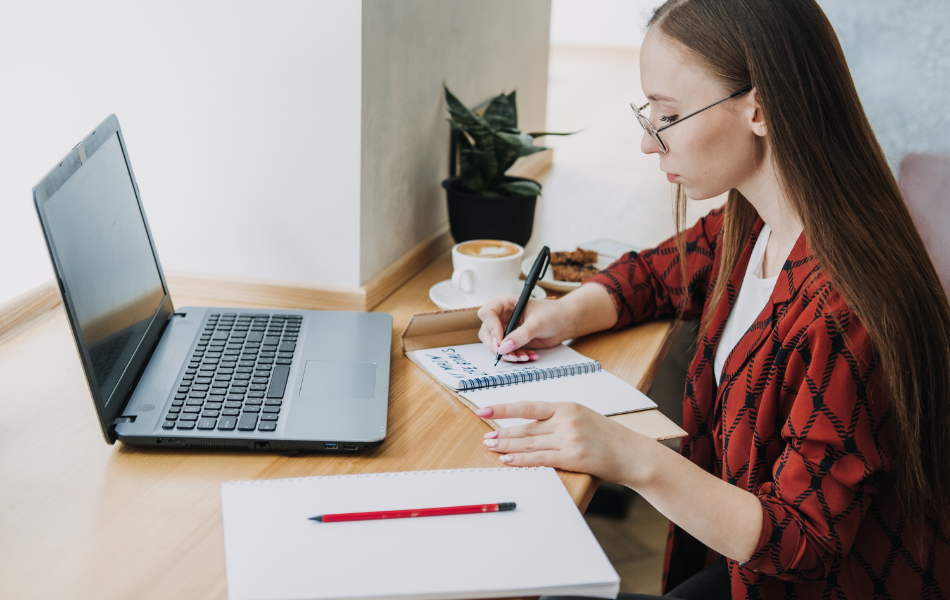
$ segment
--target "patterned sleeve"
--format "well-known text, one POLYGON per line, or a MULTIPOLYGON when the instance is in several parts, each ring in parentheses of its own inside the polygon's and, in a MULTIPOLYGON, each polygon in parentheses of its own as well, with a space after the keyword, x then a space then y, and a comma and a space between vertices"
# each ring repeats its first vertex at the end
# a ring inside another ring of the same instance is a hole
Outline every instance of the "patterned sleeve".
POLYGON ((685 232, 687 242, 686 246, 688 285, 684 287, 679 255, 674 237, 665 241, 655 248, 637 252, 631 252, 616 261, 586 282, 600 284, 607 290, 613 301, 618 317, 613 329, 619 329, 627 325, 663 316, 676 316, 689 320, 699 318, 702 314, 713 269, 716 249, 723 220, 723 208, 713 210, 685 232))
POLYGON ((801 582, 820 580, 827 576, 826 569, 834 557, 848 554, 873 497, 879 492, 878 472, 890 469, 890 459, 882 449, 881 440, 886 417, 876 358, 866 329, 853 313, 846 311, 822 314, 798 335, 789 335, 789 347, 780 349, 775 359, 775 369, 785 368, 784 402, 791 404, 791 411, 782 429, 786 447, 772 468, 773 481, 760 485, 756 491, 763 510, 763 528, 755 551, 744 567, 785 580, 801 582))

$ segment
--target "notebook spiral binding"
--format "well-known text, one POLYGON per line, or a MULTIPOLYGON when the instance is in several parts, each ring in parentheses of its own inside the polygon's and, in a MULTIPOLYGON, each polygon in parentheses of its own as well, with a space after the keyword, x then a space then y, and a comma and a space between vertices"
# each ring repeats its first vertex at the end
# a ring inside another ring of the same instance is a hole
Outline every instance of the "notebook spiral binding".
POLYGON ((374 478, 392 476, 421 475, 427 475, 449 473, 490 472, 543 471, 551 467, 499 467, 497 468, 468 468, 433 470, 425 470, 377 473, 360 473, 303 477, 271 479, 240 480, 225 482, 226 485, 237 484, 252 484, 282 482, 290 482, 312 480, 341 479, 352 478, 374 478))
POLYGON ((533 370, 518 371, 504 374, 461 380, 458 385, 460 391, 474 391, 537 381, 598 372, 602 370, 601 362, 597 361, 592 362, 533 370))

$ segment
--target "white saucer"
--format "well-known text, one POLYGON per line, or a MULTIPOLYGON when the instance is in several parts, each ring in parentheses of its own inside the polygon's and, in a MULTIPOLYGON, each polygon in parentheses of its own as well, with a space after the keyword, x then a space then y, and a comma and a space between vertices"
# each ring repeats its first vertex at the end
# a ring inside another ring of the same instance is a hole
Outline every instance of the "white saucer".
MULTIPOLYGON (((438 283, 431 287, 429 291, 429 297, 440 309, 445 310, 468 308, 472 306, 465 298, 460 291, 456 289, 451 280, 446 280, 438 283)), ((531 297, 535 299, 543 299, 547 297, 544 289, 536 285, 533 291, 531 297)), ((512 285, 512 293, 520 294, 524 286, 524 282, 520 281, 512 285)))
MULTIPOLYGON (((554 279, 553 269, 549 266, 544 275, 539 281, 539 285, 553 291, 564 292, 569 292, 575 289, 582 284, 578 282, 570 282, 558 281, 554 279)), ((523 260, 521 267, 522 272, 526 278, 537 257, 536 253, 523 260)), ((594 265, 596 269, 602 270, 609 266, 614 260, 599 253, 597 262, 594 265)), ((574 250, 566 250, 569 252, 574 250)))

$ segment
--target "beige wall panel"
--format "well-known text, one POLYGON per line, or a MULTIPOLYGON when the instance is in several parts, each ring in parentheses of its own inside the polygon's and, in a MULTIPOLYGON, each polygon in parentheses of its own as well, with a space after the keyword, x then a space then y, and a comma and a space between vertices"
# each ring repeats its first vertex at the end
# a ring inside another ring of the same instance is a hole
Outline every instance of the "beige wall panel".
POLYGON ((464 102, 473 105, 501 92, 518 89, 519 126, 526 131, 543 130, 546 119, 546 107, 550 14, 550 0, 399 0, 363 0, 362 23, 362 82, 360 280, 363 284, 447 222, 447 211, 441 181, 447 176, 449 127, 442 92, 443 81, 464 102))

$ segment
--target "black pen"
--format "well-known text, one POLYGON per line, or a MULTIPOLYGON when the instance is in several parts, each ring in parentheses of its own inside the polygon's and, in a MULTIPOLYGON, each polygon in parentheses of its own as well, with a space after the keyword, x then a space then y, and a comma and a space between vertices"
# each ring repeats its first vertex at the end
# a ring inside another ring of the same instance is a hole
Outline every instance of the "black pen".
MULTIPOLYGON (((550 251, 548 247, 544 246, 539 253, 528 275, 520 297, 508 323, 502 341, 515 329, 517 328, 527 303, 539 279, 543 277, 550 261, 550 251)), ((501 359, 502 355, 499 352, 496 356, 495 367, 501 359)))

